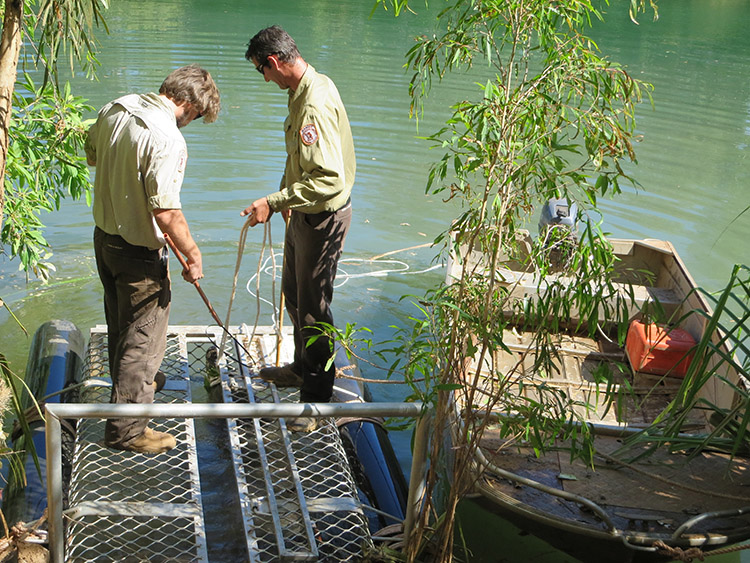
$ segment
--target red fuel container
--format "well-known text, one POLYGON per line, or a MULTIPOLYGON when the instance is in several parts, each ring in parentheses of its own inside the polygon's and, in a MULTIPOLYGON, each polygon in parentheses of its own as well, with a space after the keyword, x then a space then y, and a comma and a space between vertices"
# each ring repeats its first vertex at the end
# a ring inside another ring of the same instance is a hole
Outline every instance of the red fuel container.
POLYGON ((667 375, 677 377, 684 377, 688 369, 693 356, 692 350, 696 343, 692 336, 684 330, 677 328, 669 330, 653 323, 646 324, 638 320, 633 320, 630 325, 626 339, 626 350, 631 365, 635 371, 659 375, 667 375))

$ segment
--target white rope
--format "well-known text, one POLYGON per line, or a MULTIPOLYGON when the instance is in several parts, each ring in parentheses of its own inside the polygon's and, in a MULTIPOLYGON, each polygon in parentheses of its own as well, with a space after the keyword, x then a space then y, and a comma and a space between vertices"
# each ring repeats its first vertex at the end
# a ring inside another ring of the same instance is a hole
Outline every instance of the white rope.
POLYGON ((270 276, 272 280, 272 294, 275 298, 275 282, 277 275, 276 270, 281 268, 276 262, 276 254, 271 250, 270 254, 262 263, 260 262, 256 273, 251 276, 246 283, 246 290, 251 295, 259 302, 265 303, 271 306, 273 312, 271 316, 272 322, 272 326, 278 327, 278 308, 274 300, 273 302, 261 297, 259 289, 260 285, 260 274, 264 274, 270 276), (255 292, 250 288, 255 283, 256 290, 255 292), (269 268, 269 261, 271 264, 269 268))
MULTIPOLYGON (((247 234, 250 224, 251 214, 245 222, 241 230, 238 245, 238 250, 233 282, 227 313, 224 324, 225 329, 222 335, 222 338, 217 359, 217 365, 221 362, 224 353, 226 340, 228 336, 229 323, 238 280, 242 257, 246 244, 247 234)), ((272 255, 273 254, 271 236, 270 222, 265 223, 264 235, 259 258, 259 272, 262 263, 266 247, 266 240, 272 255)), ((250 339, 251 342, 255 334, 260 316, 261 305, 260 294, 260 284, 258 279, 256 290, 258 296, 257 303, 257 309, 255 322, 250 339)), ((275 276, 272 286, 272 294, 275 295, 275 276)), ((271 305, 275 310, 275 302, 271 305)))
MULTIPOLYGON (((252 341, 259 323, 261 308, 263 303, 270 305, 272 311, 271 318, 272 325, 277 332, 280 328, 279 321, 279 310, 275 301, 277 272, 280 268, 276 258, 284 254, 274 252, 271 237, 270 220, 264 224, 264 235, 259 257, 256 273, 249 278, 245 285, 247 292, 256 298, 256 317, 250 340, 252 341), (261 273, 271 277, 272 289, 271 288, 272 301, 260 296, 260 281, 261 273), (265 255, 268 248, 268 256, 265 255)), ((416 271, 410 271, 410 266, 406 261, 391 259, 383 259, 383 257, 415 248, 419 248, 425 245, 387 252, 370 259, 352 258, 346 258, 339 260, 334 287, 339 288, 352 279, 369 278, 382 278, 393 274, 404 275, 415 275, 427 273, 443 267, 445 264, 436 264, 428 268, 416 271), (362 266, 369 265, 388 265, 392 267, 359 273, 349 273, 341 266, 347 264, 362 266)), ((224 325, 228 329, 230 321, 231 311, 235 297, 242 257, 245 248, 250 217, 248 217, 240 232, 237 257, 231 293, 224 325)), ((224 331, 220 345, 217 363, 223 358, 226 340, 228 333, 224 331)))
POLYGON ((336 275, 336 282, 335 287, 341 287, 351 279, 370 277, 386 277, 391 274, 414 275, 426 273, 443 267, 445 264, 437 264, 425 269, 416 271, 410 271, 409 263, 399 260, 368 259, 350 258, 339 260, 339 268, 336 275), (383 264, 392 264, 398 266, 398 268, 383 269, 356 274, 350 274, 341 268, 341 264, 358 264, 362 265, 369 264, 379 265, 383 264))
MULTIPOLYGON (((443 267, 445 264, 437 264, 421 270, 413 271, 408 263, 400 260, 394 260, 349 258, 339 260, 334 287, 338 288, 344 285, 351 279, 371 278, 383 278, 393 274, 404 275, 415 275, 427 273, 443 267), (390 265, 395 267, 384 268, 362 273, 348 273, 341 265, 351 264, 360 266, 371 265, 390 265)), ((272 307, 271 320, 274 327, 278 326, 278 309, 275 303, 259 296, 259 279, 261 275, 270 276, 274 284, 277 277, 282 274, 276 272, 282 268, 275 259, 282 253, 276 253, 272 249, 264 261, 259 263, 257 271, 246 281, 246 291, 258 300, 272 307)), ((272 295, 276 295, 275 288, 272 295)))

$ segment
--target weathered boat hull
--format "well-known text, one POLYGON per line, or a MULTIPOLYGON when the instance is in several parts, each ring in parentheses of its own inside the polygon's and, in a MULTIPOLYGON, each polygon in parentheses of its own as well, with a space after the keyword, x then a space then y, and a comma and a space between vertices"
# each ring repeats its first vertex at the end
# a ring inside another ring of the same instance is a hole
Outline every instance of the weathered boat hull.
MULTIPOLYGON (((708 453, 691 462, 687 468, 679 467, 683 459, 670 460, 668 454, 662 454, 644 469, 644 464, 628 466, 600 461, 594 471, 580 462, 569 462, 566 451, 535 458, 532 452, 505 451, 489 460, 505 472, 488 470, 475 486, 483 505, 582 561, 654 561, 671 559, 667 546, 684 550, 697 547, 703 552, 750 538, 750 500, 745 497, 750 466, 747 462, 737 462, 730 468, 726 457, 708 453), (676 536, 677 529, 694 518, 695 524, 676 536), (548 487, 551 491, 538 489, 528 483, 527 479, 548 487), (580 499, 590 500, 601 511, 600 515, 580 499), (677 482, 686 475, 691 476, 688 483, 677 482), (698 521, 700 514, 714 515, 698 521), (555 493, 570 495, 564 499, 555 493), (664 546, 657 547, 655 542, 663 542, 664 546)), ((617 437, 597 438, 598 450, 615 449, 619 444, 617 437)))
POLYGON ((487 495, 480 493, 472 500, 488 512, 507 520, 520 529, 545 541, 551 546, 584 563, 659 563, 673 560, 672 556, 662 556, 652 553, 637 552, 623 545, 621 541, 586 535, 577 530, 571 531, 563 528, 553 521, 548 522, 532 517, 524 510, 512 510, 508 504, 494 497, 493 492, 487 495))
MULTIPOLYGON (((610 391, 628 390, 626 405, 600 402, 606 391, 592 374, 598 365, 609 364, 616 375, 628 362, 624 349, 611 342, 600 342, 562 332, 555 344, 560 356, 555 369, 544 375, 536 371, 534 340, 513 328, 503 336, 504 349, 478 363, 476 359, 467 360, 466 379, 478 385, 489 401, 500 392, 515 393, 535 401, 536 383, 553 388, 578 402, 578 414, 595 433, 595 469, 571 460, 565 442, 541 456, 500 437, 502 418, 482 436, 474 467, 475 492, 486 507, 583 561, 611 561, 668 560, 677 555, 676 550, 699 549, 703 552, 750 538, 750 496, 746 493, 750 480, 750 461, 707 451, 688 462, 686 452, 660 452, 637 462, 618 461, 609 455, 622 446, 625 438, 648 426, 669 402, 683 381, 675 378, 622 370, 610 384, 610 391), (514 382, 498 384, 491 375, 483 382, 485 372, 514 382), (586 405, 597 405, 592 413, 586 405)), ((663 310, 666 315, 679 320, 679 326, 699 342, 712 312, 672 245, 663 241, 611 240, 618 259, 615 283, 629 298, 630 319, 639 319, 645 306, 663 310)), ((512 300, 535 299, 545 284, 510 260, 493 272, 512 300)), ((722 368, 722 378, 715 377, 700 390, 702 399, 725 409, 736 399, 732 387, 740 377, 730 368, 722 368)), ((709 426, 708 415, 697 411, 688 420, 697 433, 709 426)), ((482 275, 481 256, 472 255, 463 265, 482 275)), ((461 265, 454 261, 449 268, 448 281, 461 278, 461 265)), ((719 333, 712 335, 714 345, 727 351, 719 333)), ((572 326, 577 323, 577 311, 571 310, 572 326)), ((481 401, 473 407, 482 410, 481 401)), ((635 459, 636 448, 628 459, 635 459)))

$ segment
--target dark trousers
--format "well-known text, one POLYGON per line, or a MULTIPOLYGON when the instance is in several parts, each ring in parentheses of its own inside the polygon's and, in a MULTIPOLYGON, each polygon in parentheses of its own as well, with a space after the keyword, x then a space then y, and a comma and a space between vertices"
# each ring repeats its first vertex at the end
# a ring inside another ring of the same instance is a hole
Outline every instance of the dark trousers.
POLYGON ((338 211, 313 214, 293 212, 288 223, 285 241, 284 269, 282 277, 282 284, 287 310, 293 324, 295 345, 294 366, 304 379, 300 394, 301 402, 329 402, 332 394, 336 368, 332 365, 325 369, 332 355, 330 338, 320 337, 308 346, 311 336, 320 336, 320 331, 312 327, 319 323, 334 324, 331 306, 333 295, 333 284, 339 259, 342 252, 345 238, 350 226, 352 214, 352 205, 348 204, 338 211))
MULTIPOLYGON (((152 403, 154 394, 153 379, 162 362, 166 347, 166 336, 171 295, 166 249, 156 250, 130 245, 121 236, 107 234, 97 227, 94 233, 94 247, 98 273, 104 289, 104 306, 108 332, 108 347, 110 375, 112 380, 111 403, 152 403)), ((149 420, 124 418, 107 420, 105 431, 105 442, 125 445, 143 432, 149 420)))

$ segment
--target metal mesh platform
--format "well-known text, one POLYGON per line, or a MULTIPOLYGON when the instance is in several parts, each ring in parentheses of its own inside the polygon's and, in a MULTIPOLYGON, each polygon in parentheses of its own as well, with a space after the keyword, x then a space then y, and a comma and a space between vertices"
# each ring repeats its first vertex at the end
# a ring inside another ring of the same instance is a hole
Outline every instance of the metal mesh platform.
MULTIPOLYGON (((331 419, 311 433, 288 432, 284 419, 230 419, 226 422, 228 447, 234 467, 235 483, 222 483, 220 494, 232 499, 226 506, 241 513, 231 534, 245 538, 247 561, 358 561, 372 542, 339 432, 331 419)), ((64 518, 66 561, 145 561, 198 562, 210 561, 205 522, 214 519, 203 507, 195 428, 191 419, 152 420, 151 427, 175 435, 178 447, 164 454, 150 456, 106 449, 103 444, 104 420, 84 419, 79 424, 73 449, 64 518)), ((250 336, 248 329, 233 329, 238 342, 227 341, 219 369, 213 361, 221 334, 218 328, 170 326, 167 350, 161 369, 167 376, 167 385, 154 399, 161 403, 192 403, 191 386, 200 385, 208 374, 220 387, 223 400, 242 403, 297 402, 299 390, 277 389, 253 377, 261 366, 275 362, 276 336, 267 327, 250 336)), ((79 403, 109 402, 106 326, 92 329, 85 375, 89 384, 82 390, 79 403)), ((290 352, 282 346, 282 363, 290 352)))
MULTIPOLYGON (((177 447, 166 453, 152 456, 112 450, 103 446, 104 420, 88 419, 79 422, 72 458, 66 517, 66 560, 79 562, 88 561, 207 561, 193 420, 153 420, 150 424, 155 430, 169 432, 177 438, 177 447)), ((155 402, 178 403, 191 403, 190 376, 186 335, 172 331, 169 336, 166 355, 162 368, 168 379, 164 389, 155 397, 155 402)), ((100 379, 103 385, 89 385, 83 388, 79 402, 90 403, 109 402, 110 391, 105 327, 95 327, 91 333, 87 361, 87 379, 100 379)))
MULTIPOLYGON (((284 419, 234 419, 227 422, 241 501, 243 522, 251 561, 307 560, 348 561, 361 559, 364 547, 372 547, 366 519, 359 505, 357 490, 337 428, 332 420, 324 420, 317 430, 309 433, 288 432, 284 419)), ((241 360, 220 371, 224 402, 249 402, 260 403, 297 402, 300 398, 298 389, 278 389, 253 376, 264 364, 275 365, 277 337, 266 329, 252 336, 244 334, 234 352, 241 360)), ((281 364, 291 361, 291 339, 282 340, 281 364)))

